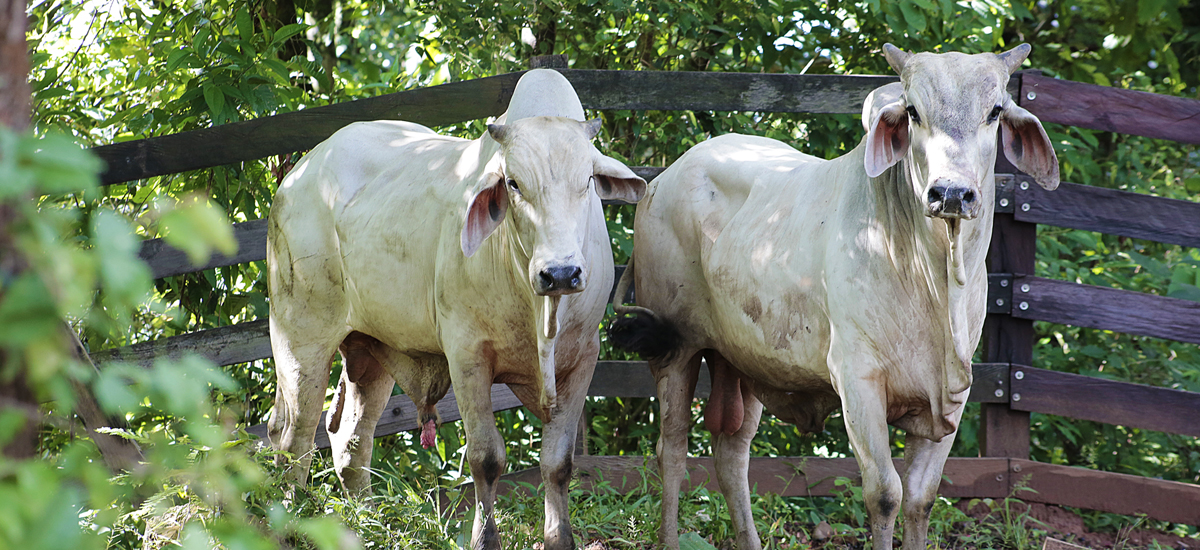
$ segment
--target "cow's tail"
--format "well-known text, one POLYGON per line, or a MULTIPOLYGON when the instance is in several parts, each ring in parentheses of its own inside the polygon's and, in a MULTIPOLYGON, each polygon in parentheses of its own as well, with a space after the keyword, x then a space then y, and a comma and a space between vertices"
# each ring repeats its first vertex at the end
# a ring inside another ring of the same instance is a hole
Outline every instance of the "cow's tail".
POLYGON ((613 309, 616 317, 608 329, 608 340, 616 347, 630 352, 637 353, 647 359, 653 359, 667 356, 677 348, 680 340, 678 331, 671 323, 661 318, 650 309, 634 305, 627 305, 623 303, 634 277, 634 261, 631 257, 618 283, 613 300, 613 309))

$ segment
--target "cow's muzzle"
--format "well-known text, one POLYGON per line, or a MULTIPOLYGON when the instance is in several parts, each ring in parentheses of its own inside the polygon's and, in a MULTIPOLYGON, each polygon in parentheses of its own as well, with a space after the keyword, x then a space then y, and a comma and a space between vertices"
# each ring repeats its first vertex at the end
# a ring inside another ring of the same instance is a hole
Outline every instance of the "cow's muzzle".
POLYGON ((964 219, 968 220, 976 218, 980 212, 982 202, 978 192, 969 186, 958 184, 947 184, 936 181, 927 191, 927 215, 932 217, 964 219))
POLYGON ((535 291, 538 295, 547 296, 556 296, 576 293, 584 290, 586 283, 583 269, 578 265, 563 265, 547 266, 539 271, 535 283, 535 291))

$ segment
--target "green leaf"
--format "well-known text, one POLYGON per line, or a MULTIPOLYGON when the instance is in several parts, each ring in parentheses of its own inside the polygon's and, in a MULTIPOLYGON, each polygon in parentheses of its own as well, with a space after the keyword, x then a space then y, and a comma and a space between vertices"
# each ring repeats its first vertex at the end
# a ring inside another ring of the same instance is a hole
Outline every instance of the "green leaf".
POLYGON ((249 42, 253 37, 253 22, 246 5, 242 5, 237 11, 235 17, 240 38, 245 41, 249 42))
POLYGON ((206 199, 197 199, 182 202, 163 215, 161 222, 165 232, 165 239, 167 243, 185 252, 194 265, 201 265, 207 261, 214 249, 228 256, 237 252, 237 244, 232 232, 232 227, 223 211, 213 205, 206 199))
POLYGON ((225 97, 223 91, 216 85, 206 81, 203 87, 203 94, 211 116, 215 120, 220 116, 224 109, 225 97))
POLYGON ((274 33, 273 42, 277 46, 293 36, 307 29, 308 25, 295 23, 283 26, 274 33))
POLYGON ((173 49, 167 56, 166 71, 170 72, 176 69, 187 56, 190 52, 190 49, 186 48, 173 49))
POLYGON ((926 28, 926 19, 924 13, 915 5, 909 0, 900 2, 900 7, 905 20, 909 27, 917 32, 923 32, 926 28))
POLYGON ((716 547, 707 542, 697 532, 688 532, 679 535, 679 546, 680 550, 717 550, 716 547))
POLYGON ((1166 4, 1166 0, 1139 0, 1137 16, 1139 24, 1144 24, 1155 18, 1163 13, 1166 4))
POLYGON ((1185 189, 1190 192, 1200 193, 1200 175, 1196 175, 1188 178, 1183 182, 1185 189))
POLYGON ((1169 297, 1193 301, 1200 302, 1200 287, 1186 283, 1171 284, 1171 289, 1167 294, 1169 297))

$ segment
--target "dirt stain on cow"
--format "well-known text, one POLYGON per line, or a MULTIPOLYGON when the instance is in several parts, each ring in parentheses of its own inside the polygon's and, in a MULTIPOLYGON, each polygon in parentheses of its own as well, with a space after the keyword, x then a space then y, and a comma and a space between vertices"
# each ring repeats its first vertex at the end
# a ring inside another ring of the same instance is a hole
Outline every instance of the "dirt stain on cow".
POLYGON ((751 296, 748 301, 743 302, 743 312, 750 317, 751 321, 757 323, 761 317, 763 312, 762 304, 757 296, 751 296))

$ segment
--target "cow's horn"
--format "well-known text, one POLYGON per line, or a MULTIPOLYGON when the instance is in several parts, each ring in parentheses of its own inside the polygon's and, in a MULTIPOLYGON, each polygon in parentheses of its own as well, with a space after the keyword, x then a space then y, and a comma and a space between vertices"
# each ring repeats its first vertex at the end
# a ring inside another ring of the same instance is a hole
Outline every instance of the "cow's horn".
POLYGON ((883 47, 883 52, 886 59, 891 67, 897 74, 901 74, 905 66, 912 55, 898 48, 890 43, 885 43, 883 47))
POLYGON ((997 55, 1006 65, 1010 75, 1017 70, 1028 56, 1031 51, 1031 46, 1025 42, 1008 51, 997 55))

